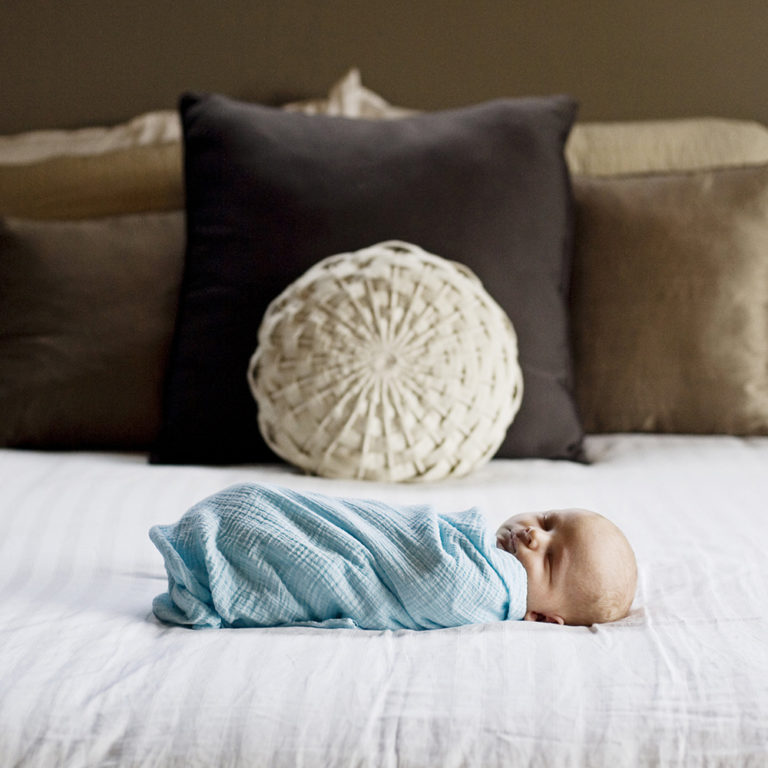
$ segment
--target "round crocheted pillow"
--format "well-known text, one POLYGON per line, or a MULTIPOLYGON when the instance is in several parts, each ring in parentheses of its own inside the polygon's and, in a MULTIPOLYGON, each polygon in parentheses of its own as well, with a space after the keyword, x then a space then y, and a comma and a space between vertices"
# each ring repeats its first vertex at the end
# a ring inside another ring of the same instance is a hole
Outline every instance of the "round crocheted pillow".
POLYGON ((517 359, 517 340, 510 320, 466 267, 431 254, 410 243, 388 241, 359 251, 329 257, 314 265, 270 304, 260 325, 257 349, 249 364, 248 379, 259 410, 259 427, 267 444, 281 457, 309 472, 328 477, 391 481, 431 480, 466 474, 493 457, 522 402, 522 375, 517 359))

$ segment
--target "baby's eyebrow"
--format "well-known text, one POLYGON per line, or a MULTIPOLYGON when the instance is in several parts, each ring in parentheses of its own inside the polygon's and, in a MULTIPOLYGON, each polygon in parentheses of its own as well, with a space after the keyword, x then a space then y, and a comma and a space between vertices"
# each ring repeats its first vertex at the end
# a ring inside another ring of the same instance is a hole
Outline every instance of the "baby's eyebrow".
POLYGON ((544 512, 546 513, 541 513, 540 518, 540 523, 547 523, 551 525, 555 523, 557 519, 557 514, 553 512, 544 512))

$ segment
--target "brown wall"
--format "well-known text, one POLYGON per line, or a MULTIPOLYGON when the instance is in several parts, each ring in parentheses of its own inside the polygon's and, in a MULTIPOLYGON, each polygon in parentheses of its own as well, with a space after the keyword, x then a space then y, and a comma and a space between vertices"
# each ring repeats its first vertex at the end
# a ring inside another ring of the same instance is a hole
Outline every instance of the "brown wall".
POLYGON ((444 108, 501 96, 568 91, 581 100, 583 120, 716 115, 768 121, 768 2, 761 0, 426 0, 368 2, 357 0, 0 0, 0 134, 36 128, 112 123, 152 109, 174 107, 179 93, 186 89, 217 91, 273 103, 287 98, 321 94, 352 65, 361 68, 364 83, 397 104, 418 108, 444 108))

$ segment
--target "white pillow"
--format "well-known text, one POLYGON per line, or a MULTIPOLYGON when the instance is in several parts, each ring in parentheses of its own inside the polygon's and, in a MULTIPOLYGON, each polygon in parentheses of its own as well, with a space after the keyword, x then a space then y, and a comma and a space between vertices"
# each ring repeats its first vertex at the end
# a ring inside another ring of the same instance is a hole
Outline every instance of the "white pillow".
POLYGON ((352 68, 330 88, 327 98, 311 99, 287 104, 284 108, 290 111, 296 111, 308 114, 321 114, 351 118, 378 119, 395 119, 414 114, 416 111, 392 105, 380 96, 362 85, 359 69, 352 68))
POLYGON ((281 457, 309 472, 329 477, 395 481, 431 480, 468 473, 490 459, 499 447, 522 399, 522 375, 517 359, 517 341, 511 321, 467 268, 428 253, 412 244, 390 241, 355 252, 328 257, 311 268, 270 304, 259 330, 258 347, 249 364, 248 380, 259 407, 259 427, 267 444, 281 457))

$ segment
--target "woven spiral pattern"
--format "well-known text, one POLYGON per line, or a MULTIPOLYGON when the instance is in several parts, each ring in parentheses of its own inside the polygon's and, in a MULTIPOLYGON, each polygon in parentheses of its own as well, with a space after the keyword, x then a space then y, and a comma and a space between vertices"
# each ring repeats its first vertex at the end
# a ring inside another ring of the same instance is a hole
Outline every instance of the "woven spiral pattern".
POLYGON ((257 349, 250 362, 248 379, 259 408, 259 427, 266 442, 279 456, 311 473, 329 477, 395 481, 429 480, 466 474, 491 458, 501 443, 519 407, 522 395, 522 375, 517 360, 517 343, 511 321, 467 268, 426 252, 411 244, 391 240, 354 253, 335 255, 316 264, 271 303, 260 326, 257 349))

